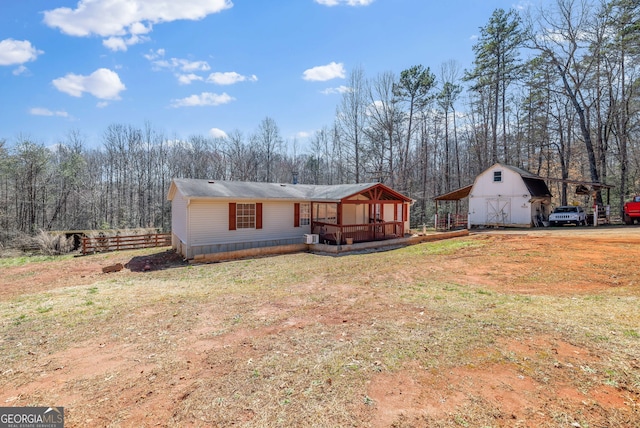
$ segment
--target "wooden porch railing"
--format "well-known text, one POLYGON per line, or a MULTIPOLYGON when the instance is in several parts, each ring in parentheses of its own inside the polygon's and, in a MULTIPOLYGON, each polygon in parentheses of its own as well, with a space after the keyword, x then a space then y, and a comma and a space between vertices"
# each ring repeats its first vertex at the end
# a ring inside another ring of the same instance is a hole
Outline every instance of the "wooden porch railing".
POLYGON ((341 244, 346 244, 347 239, 352 239, 354 243, 398 238, 403 236, 403 226, 402 222, 382 222, 365 224, 341 225, 319 222, 312 222, 312 228, 313 232, 319 235, 320 243, 341 244))
POLYGON ((85 255, 89 253, 113 251, 131 249, 147 248, 154 247, 167 246, 171 245, 171 237, 170 233, 158 233, 154 234, 135 235, 123 236, 114 236, 82 237, 82 254, 85 255))

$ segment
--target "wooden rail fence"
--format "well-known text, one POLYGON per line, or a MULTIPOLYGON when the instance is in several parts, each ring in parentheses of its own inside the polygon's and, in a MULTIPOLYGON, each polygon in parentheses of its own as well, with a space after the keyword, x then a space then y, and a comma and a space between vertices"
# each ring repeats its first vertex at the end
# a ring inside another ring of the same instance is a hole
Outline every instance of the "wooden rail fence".
POLYGON ((123 236, 112 236, 82 237, 82 254, 85 255, 91 253, 112 251, 156 247, 167 246, 171 245, 171 238, 170 233, 158 233, 154 234, 135 235, 123 236))

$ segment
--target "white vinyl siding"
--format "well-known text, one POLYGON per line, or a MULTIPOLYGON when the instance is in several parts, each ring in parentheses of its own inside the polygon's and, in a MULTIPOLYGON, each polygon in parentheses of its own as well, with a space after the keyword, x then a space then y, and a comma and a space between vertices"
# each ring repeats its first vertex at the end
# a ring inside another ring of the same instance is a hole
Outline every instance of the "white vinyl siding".
POLYGON ((193 201, 190 206, 190 241, 194 246, 213 245, 238 242, 251 242, 297 238, 302 239, 302 235, 310 232, 310 226, 294 227, 294 202, 255 201, 263 203, 262 214, 262 229, 245 229, 229 230, 229 202, 237 202, 232 200, 223 201, 193 201))
POLYGON ((178 237, 182 242, 187 243, 187 200, 183 198, 180 193, 176 192, 176 194, 172 201, 171 209, 172 221, 172 234, 178 237))
POLYGON ((192 201, 189 207, 190 226, 190 243, 193 245, 199 245, 213 243, 220 240, 225 234, 232 232, 227 229, 229 228, 228 221, 229 213, 228 202, 220 202, 216 203, 201 201, 192 201))

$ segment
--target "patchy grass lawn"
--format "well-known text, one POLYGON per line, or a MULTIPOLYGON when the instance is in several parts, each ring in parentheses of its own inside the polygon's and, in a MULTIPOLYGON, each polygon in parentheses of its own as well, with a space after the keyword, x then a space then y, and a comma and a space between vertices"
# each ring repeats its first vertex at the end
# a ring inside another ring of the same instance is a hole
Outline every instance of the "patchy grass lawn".
POLYGON ((205 265, 187 265, 165 250, 151 249, 72 258, 1 262, 0 325, 0 402, 4 406, 65 406, 66 426, 244 426, 248 427, 335 426, 380 427, 623 427, 640 426, 640 275, 637 268, 639 229, 630 234, 564 235, 517 234, 481 234, 372 254, 335 257, 299 254, 205 265), (101 267, 118 262, 130 264, 122 272, 102 274, 101 267), (142 261, 154 267, 147 273, 133 267, 142 261))

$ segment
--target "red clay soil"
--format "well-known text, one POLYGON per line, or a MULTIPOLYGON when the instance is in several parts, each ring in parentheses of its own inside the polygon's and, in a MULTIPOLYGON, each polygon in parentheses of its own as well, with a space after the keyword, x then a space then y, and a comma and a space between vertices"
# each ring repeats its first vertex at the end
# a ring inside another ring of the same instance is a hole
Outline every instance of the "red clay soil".
MULTIPOLYGON (((579 426, 550 420, 544 415, 578 409, 593 426, 604 427, 605 413, 620 412, 620 420, 632 420, 639 415, 640 397, 624 389, 600 385, 587 390, 577 390, 570 382, 573 368, 597 362, 601 357, 555 337, 533 335, 525 340, 496 344, 513 354, 514 365, 500 362, 458 367, 442 372, 432 372, 411 364, 396 372, 383 372, 372 375, 367 385, 367 396, 376 404, 374 409, 360 408, 363 426, 384 427, 410 427, 433 426, 462 406, 494 409, 500 427, 579 426), (546 383, 522 374, 526 360, 549 350, 553 353, 553 380, 546 383)), ((38 379, 14 389, 0 388, 0 406, 25 405, 22 396, 35 403, 52 396, 80 407, 98 409, 99 413, 74 425, 72 418, 68 426, 108 426, 111 420, 105 418, 127 407, 127 412, 115 426, 168 426, 178 403, 187 400, 203 375, 212 376, 230 371, 235 358, 258 357, 260 350, 250 344, 261 335, 266 337, 277 331, 301 329, 313 324, 368 323, 371 306, 360 311, 343 305, 356 293, 368 293, 365 284, 352 288, 332 287, 333 312, 308 313, 302 318, 290 318, 286 325, 249 331, 237 330, 234 338, 225 338, 224 358, 213 367, 210 358, 216 343, 201 340, 200 331, 195 327, 179 342, 190 345, 175 357, 175 364, 182 369, 163 372, 156 366, 154 356, 124 343, 113 343, 106 338, 92 338, 70 349, 50 355, 33 355, 28 365, 41 367, 38 379), (101 389, 88 395, 73 392, 72 385, 104 376, 101 389)), ((640 244, 640 228, 630 228, 568 237, 564 229, 536 235, 526 232, 476 235, 474 239, 494 239, 491 255, 472 249, 450 257, 446 265, 414 267, 421 270, 428 269, 446 279, 448 275, 459 283, 477 284, 502 292, 537 295, 571 295, 603 291, 640 282, 637 269, 640 244), (549 284, 542 273, 555 271, 572 280, 549 284), (518 280, 524 271, 533 279, 524 284, 518 280), (536 271, 541 273, 539 281, 534 280, 536 271), (511 263, 502 262, 509 255, 511 263)), ((127 252, 105 256, 78 257, 71 260, 39 263, 37 272, 30 265, 3 268, 1 274, 0 301, 26 294, 75 285, 88 285, 105 276, 101 268, 120 262, 126 267, 115 276, 136 278, 147 270, 183 268, 185 263, 171 251, 160 251, 152 256, 131 257, 127 252)), ((291 300, 275 306, 265 303, 261 309, 263 316, 286 309, 282 305, 296 306, 291 300)), ((215 313, 200 313, 200 326, 206 325, 222 315, 215 313)), ((243 417, 248 424, 255 416, 250 408, 243 417)), ((243 421, 239 419, 226 425, 243 426, 243 421)), ((194 420, 184 426, 206 426, 194 420)), ((493 349, 474 351, 492 354, 493 349)), ((640 361, 631 363, 639 371, 640 361)), ((460 426, 472 426, 461 419, 460 426)), ((408 316, 400 313, 389 316, 408 316)))
POLYGON ((117 252, 86 256, 79 256, 69 260, 44 262, 38 264, 37 270, 30 264, 14 267, 1 268, 2 278, 0 282, 0 301, 20 295, 46 291, 62 287, 90 284, 108 275, 103 272, 103 268, 119 264, 123 265, 124 269, 118 273, 122 275, 182 266, 186 264, 175 252, 165 249, 148 256, 132 256, 130 251, 117 252))

